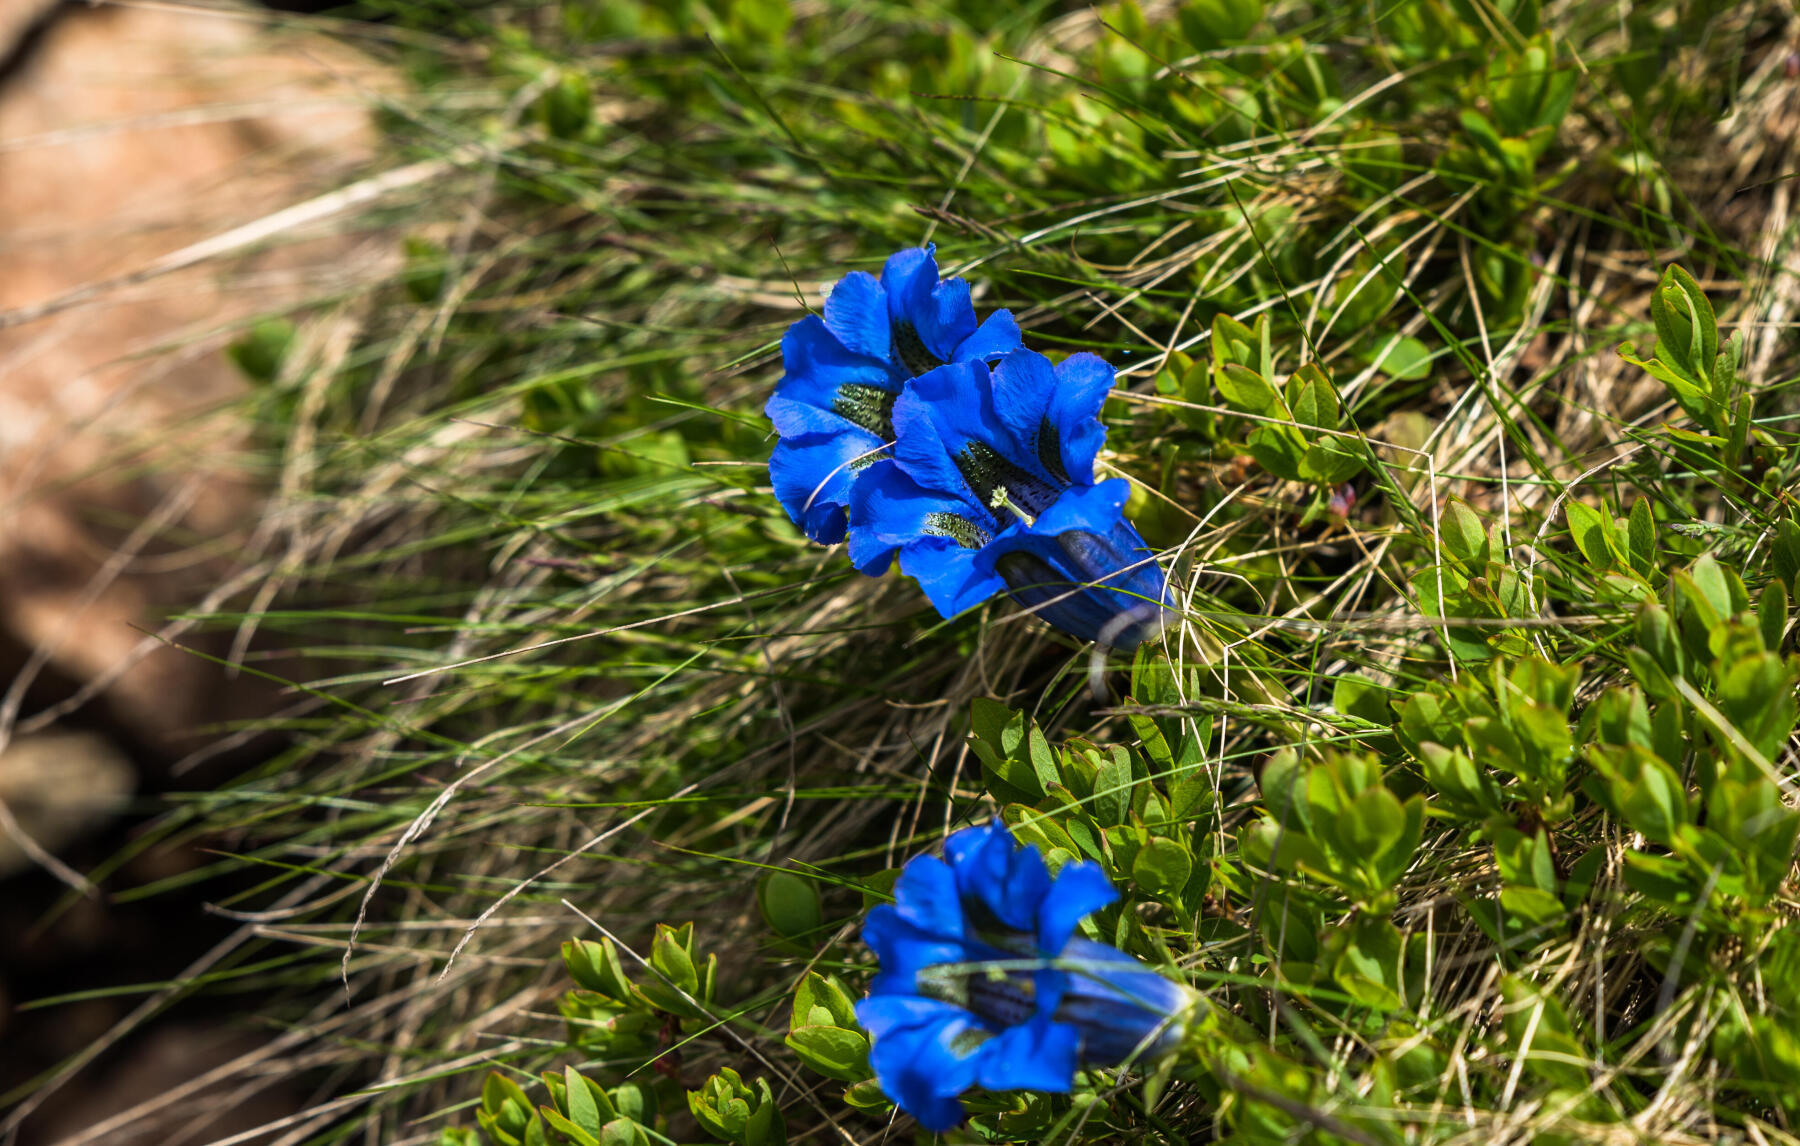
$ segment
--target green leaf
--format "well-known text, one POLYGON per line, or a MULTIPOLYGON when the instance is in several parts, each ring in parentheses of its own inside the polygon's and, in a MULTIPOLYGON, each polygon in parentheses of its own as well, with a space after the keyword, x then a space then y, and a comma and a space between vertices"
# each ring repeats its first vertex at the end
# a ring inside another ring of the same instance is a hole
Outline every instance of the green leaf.
POLYGON ((1292 747, 1284 747, 1268 759, 1258 779, 1258 785, 1270 816, 1281 823, 1300 823, 1301 817, 1297 801, 1303 794, 1307 775, 1300 765, 1298 755, 1292 747))
POLYGON ((1579 1040, 1565 1010, 1557 999, 1518 976, 1505 976, 1500 985, 1504 1004, 1500 1011, 1511 1054, 1524 1060, 1526 1072, 1552 1085, 1585 1092, 1591 1082, 1585 1064, 1595 1057, 1579 1040))
POLYGON ((1393 723, 1393 711, 1389 704, 1390 690, 1363 676, 1348 673, 1335 678, 1333 682, 1332 707, 1341 713, 1353 716, 1368 723, 1385 727, 1393 723))
POLYGON ((1753 653, 1734 655, 1726 662, 1715 666, 1719 712, 1754 749, 1770 760, 1778 756, 1794 727, 1796 711, 1794 695, 1795 683, 1786 663, 1775 654, 1759 650, 1753 653))
POLYGON ((1147 894, 1156 898, 1166 898, 1179 892, 1186 884, 1192 872, 1193 860, 1187 849, 1175 840, 1154 836, 1137 854, 1132 863, 1133 881, 1147 894))
POLYGON ((1272 819, 1264 818, 1247 825, 1240 833, 1240 851, 1251 863, 1277 871, 1293 872, 1304 868, 1322 876, 1332 876, 1334 869, 1325 852, 1296 825, 1285 826, 1272 819))
POLYGON ((1104 828, 1124 823, 1133 781, 1129 761, 1090 752, 1089 758, 1095 763, 1097 769, 1094 782, 1094 797, 1090 805, 1095 821, 1104 828))
POLYGON ((1463 752, 1434 742, 1420 744, 1419 754, 1428 784, 1440 797, 1439 805, 1465 820, 1478 821, 1499 810, 1502 804, 1497 788, 1488 773, 1477 765, 1463 752))
POLYGON ((889 1110, 893 1105, 877 1082, 871 1078, 847 1088, 843 1096, 846 1103, 856 1109, 876 1114, 889 1110))
POLYGON ((1133 730, 1140 740, 1145 755, 1160 773, 1167 775, 1175 769, 1175 758, 1162 728, 1154 717, 1134 714, 1128 717, 1133 730))
POLYGON ((1655 902, 1671 908, 1685 909, 1693 903, 1700 888, 1700 883, 1683 860, 1675 856, 1657 855, 1628 850, 1623 855, 1623 877, 1627 886, 1655 902))
POLYGON ((1471 570, 1485 568, 1490 553, 1487 533, 1479 518, 1462 500, 1453 497, 1446 504, 1441 517, 1441 542, 1445 550, 1471 570))
POLYGON ((615 947, 610 940, 593 941, 576 939, 563 943, 562 957, 571 976, 581 988, 597 992, 619 1002, 629 1002, 634 998, 631 980, 625 975, 615 947))
POLYGON ((853 999, 835 979, 808 971, 796 991, 790 1022, 790 1030, 810 1025, 840 1026, 849 1029, 857 1029, 853 999))
POLYGON ((692 923, 676 929, 664 924, 658 924, 649 962, 654 970, 658 971, 676 988, 691 994, 699 991, 699 975, 692 957, 692 923))
POLYGON ((1656 531, 1653 512, 1648 497, 1639 497, 1635 502, 1629 516, 1628 530, 1630 559, 1633 568, 1641 575, 1649 577, 1656 565, 1656 531))
POLYGON ((539 1113, 552 1129, 578 1146, 599 1146, 598 1132, 591 1132, 548 1106, 539 1106, 539 1113))
POLYGON ((1029 743, 1026 716, 990 699, 978 697, 971 702, 971 748, 982 762, 984 777, 997 799, 1007 803, 1034 804, 1045 796, 1049 785, 1058 779, 1053 760, 1048 758, 1048 747, 1033 725, 1029 729, 1040 743, 1029 743))
POLYGON ((631 1119, 622 1117, 606 1124, 602 1129, 599 1139, 600 1146, 650 1146, 650 1141, 643 1127, 631 1119))
POLYGON ((600 1089, 571 1065, 565 1067, 564 1080, 566 1093, 564 1099, 569 1119, 584 1130, 597 1136, 603 1123, 617 1116, 617 1112, 600 1089))
POLYGON ((1013 754, 1023 739, 1023 714, 987 697, 975 697, 971 703, 972 747, 983 760, 992 763, 1013 754))
POLYGON ((1215 791, 1211 776, 1203 769, 1197 769, 1181 777, 1170 789, 1170 817, 1175 822, 1185 822, 1214 797, 1215 791))
MULTIPOLYGON (((648 1125, 656 1122, 658 1105, 654 1091, 650 1085, 627 1081, 612 1088, 607 1094, 612 1106, 621 1118, 648 1125)), ((603 1127, 602 1140, 605 1141, 603 1127)))
POLYGON ((1288 385, 1294 396, 1290 404, 1294 419, 1302 425, 1334 431, 1339 425, 1339 401, 1329 378, 1320 367, 1312 363, 1307 363, 1294 373, 1288 385))
POLYGON ((701 1088, 688 1093, 688 1106, 696 1121, 712 1136, 738 1146, 781 1146, 786 1140, 784 1125, 776 1102, 766 1079, 756 1078, 754 1088, 746 1085, 736 1071, 722 1066, 701 1088))
POLYGON ((503 1146, 519 1146, 525 1139, 531 1125, 537 1121, 537 1114, 527 1095, 516 1083, 494 1070, 485 1077, 481 1093, 481 1106, 477 1113, 477 1120, 484 1132, 503 1146))
POLYGON ((1758 602, 1758 622, 1764 648, 1773 653, 1779 653, 1786 630, 1789 608, 1789 595, 1786 586, 1779 580, 1773 580, 1766 586, 1758 602))
POLYGON ((1237 411, 1268 417, 1282 416, 1287 412, 1281 408, 1280 398, 1273 385, 1261 375, 1248 368, 1232 362, 1215 371, 1215 385, 1228 406, 1237 411))
POLYGON ((1704 292, 1694 278, 1680 265, 1671 265, 1665 271, 1652 298, 1652 315, 1658 334, 1656 356, 1690 379, 1701 381, 1709 375, 1719 352, 1716 316, 1704 292))
POLYGON ((1735 574, 1721 566, 1712 553, 1708 552, 1702 555, 1685 574, 1677 573, 1678 586, 1684 582, 1698 592, 1698 598, 1689 593, 1689 599, 1697 603, 1702 599, 1710 612, 1703 618, 1706 628, 1711 629, 1748 606, 1748 597, 1741 581, 1735 574))
POLYGON ((1246 442, 1247 451, 1265 470, 1277 477, 1291 481, 1305 481, 1308 476, 1302 466, 1308 449, 1292 427, 1265 424, 1252 431, 1246 442))
POLYGON ((1489 120, 1473 109, 1466 109, 1459 113, 1458 120, 1465 132, 1480 151, 1492 159, 1499 160, 1504 157, 1504 148, 1499 134, 1489 120))
POLYGON ((1493 831, 1496 861, 1502 880, 1510 886, 1535 888, 1552 894, 1558 889, 1547 831, 1540 827, 1535 835, 1527 835, 1507 825, 1502 825, 1493 831))
POLYGON ((1263 17, 1263 0, 1189 0, 1177 10, 1177 17, 1184 36, 1196 51, 1206 52, 1241 42, 1263 17))
POLYGON ((649 960, 652 970, 657 973, 637 985, 636 992, 641 999, 657 1009, 681 1016, 698 1017, 705 1013, 704 1005, 709 999, 716 974, 717 956, 709 956, 703 965, 695 962, 693 944, 693 924, 689 923, 675 929, 658 923, 649 960))
POLYGON ((1213 320, 1211 346, 1215 373, 1222 371, 1227 365, 1234 364, 1244 367, 1254 374, 1265 378, 1272 372, 1273 366, 1269 356, 1269 333, 1266 315, 1258 315, 1254 327, 1247 326, 1225 314, 1219 314, 1213 320))
POLYGON ((1396 1010, 1404 1005, 1402 990, 1402 964, 1404 957, 1404 944, 1399 930, 1386 919, 1360 915, 1349 929, 1340 952, 1332 965, 1332 976, 1345 991, 1364 1005, 1383 1011, 1396 1010))
POLYGON ((859 1031, 836 1026, 806 1026, 791 1030, 784 1041, 805 1064, 826 1077, 853 1083, 870 1077, 871 1073, 868 1063, 869 1039, 859 1031))
POLYGON ((1398 380, 1416 381, 1429 377, 1431 370, 1432 354, 1428 347, 1418 339, 1409 337, 1391 338, 1375 358, 1372 364, 1375 369, 1398 380))
POLYGON ((1573 541, 1591 569, 1597 572, 1603 572, 1612 568, 1614 561, 1608 543, 1610 531, 1606 517, 1599 511, 1579 501, 1572 499, 1565 504, 1565 513, 1573 541))
POLYGON ((1776 577, 1785 585, 1791 588, 1795 587, 1796 575, 1800 573, 1800 525, 1790 518, 1784 517, 1777 522, 1772 555, 1772 560, 1776 577))
POLYGON ((757 890, 758 902, 765 923, 776 935, 789 940, 814 939, 823 927, 823 915, 820 895, 812 881, 788 871, 767 872, 759 881, 757 890))
POLYGON ((1360 443, 1355 440, 1333 435, 1320 437, 1318 441, 1308 446, 1301 458, 1299 466, 1303 479, 1322 487, 1338 486, 1364 470, 1365 462, 1360 443))
POLYGON ((271 385, 279 379, 284 363, 297 335, 297 326, 287 318, 261 319, 227 348, 227 354, 250 382, 262 385, 271 385))
POLYGON ((1399 799, 1383 785, 1364 790, 1357 795, 1348 807, 1339 828, 1347 854, 1374 860, 1391 850, 1400 842, 1406 827, 1406 815, 1399 799))
MULTIPOLYGON (((1454 566, 1445 565, 1416 570, 1409 578, 1422 610, 1428 615, 1441 618, 1490 616, 1491 611, 1470 600, 1466 589, 1467 579, 1459 577, 1454 566)), ((1492 654, 1485 630, 1462 626, 1448 626, 1441 631, 1440 638, 1454 656, 1465 663, 1488 660, 1492 654)))
POLYGON ((1673 770, 1659 759, 1646 753, 1638 756, 1639 767, 1636 776, 1626 776, 1619 800, 1622 813, 1628 825, 1649 840, 1668 846, 1673 842, 1677 827, 1691 820, 1685 789, 1673 770))
POLYGON ((1028 757, 1036 782, 1047 792, 1050 786, 1061 779, 1057 766, 1056 757, 1042 731, 1033 724, 1028 731, 1026 740, 1028 757))

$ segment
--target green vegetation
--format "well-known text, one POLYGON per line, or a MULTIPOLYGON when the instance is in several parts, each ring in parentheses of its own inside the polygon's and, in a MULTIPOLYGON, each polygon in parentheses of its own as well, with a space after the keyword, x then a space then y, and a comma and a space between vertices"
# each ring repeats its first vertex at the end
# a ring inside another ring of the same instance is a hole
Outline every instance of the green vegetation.
POLYGON ((264 873, 221 905, 247 923, 194 989, 243 993, 323 1097, 285 1141, 519 1145, 910 1140, 873 1084, 851 1008, 871 969, 855 931, 905 861, 955 827, 998 814, 1051 858, 1099 861, 1125 896, 1095 917, 1101 937, 1191 982, 1209 1000, 1189 1059, 1149 1077, 1089 1072, 1073 1096, 981 1095, 956 1142, 1800 1142, 1800 886, 1795 883, 1796 481, 1791 184, 1797 146, 1790 13, 1771 5, 1405 0, 1350 6, 1210 0, 1148 5, 567 1, 501 9, 409 0, 379 40, 417 87, 385 110, 397 162, 441 159, 444 176, 382 217, 406 264, 375 296, 255 326, 235 356, 255 381, 284 555, 214 623, 278 633, 312 660, 279 756, 232 787, 183 802, 146 838, 227 840, 220 862, 183 880, 264 873), (1121 368, 1103 463, 1138 484, 1130 515, 1170 562, 1186 621, 1130 660, 1101 661, 1002 603, 946 624, 899 575, 869 581, 799 535, 767 491, 762 403, 779 372, 777 339, 833 278, 927 239, 1049 354, 1092 348, 1121 368), (350 322, 355 350, 333 363, 318 331, 350 322))

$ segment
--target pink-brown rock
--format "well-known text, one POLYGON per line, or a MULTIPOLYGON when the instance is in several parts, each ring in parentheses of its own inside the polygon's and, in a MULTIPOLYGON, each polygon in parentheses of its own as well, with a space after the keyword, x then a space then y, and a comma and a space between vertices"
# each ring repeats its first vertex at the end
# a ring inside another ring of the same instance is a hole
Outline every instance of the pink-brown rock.
MULTIPOLYGON (((176 251, 342 185, 374 158, 377 138, 367 111, 380 74, 355 52, 324 38, 273 28, 261 12, 171 5, 67 6, 0 88, 0 642, 48 653, 50 670, 75 686, 114 673, 169 614, 193 606, 238 564, 262 506, 259 479, 244 465, 244 432, 232 406, 246 385, 220 351, 252 316, 297 306, 385 253, 342 233, 283 233, 257 252, 135 282, 141 269, 176 251), (168 524, 147 540, 133 532, 166 516, 168 524), (125 561, 114 559, 126 543, 142 547, 125 561)), ((132 665, 104 694, 112 716, 155 751, 178 752, 201 724, 248 715, 267 703, 263 686, 226 685, 218 666, 165 648, 132 665)), ((36 0, 0 0, 0 58, 46 6, 36 0)))

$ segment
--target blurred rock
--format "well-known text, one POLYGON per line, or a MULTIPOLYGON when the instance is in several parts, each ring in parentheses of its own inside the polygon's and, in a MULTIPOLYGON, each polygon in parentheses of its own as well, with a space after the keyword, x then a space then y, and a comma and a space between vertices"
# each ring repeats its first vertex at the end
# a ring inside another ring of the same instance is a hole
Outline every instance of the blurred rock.
MULTIPOLYGON (((102 734, 58 731, 14 738, 0 755, 0 797, 25 833, 52 853, 122 810, 136 783, 131 762, 102 734)), ((12 839, 0 833, 0 879, 32 863, 12 839)))
MULTIPOLYGON (((245 8, 64 4, 0 86, 0 421, 0 626, 20 647, 49 653, 50 667, 77 686, 109 679, 171 614, 194 606, 236 566, 257 525, 261 494, 241 454, 246 435, 231 409, 247 386, 220 351, 253 316, 300 305, 380 265, 393 245, 326 230, 279 233, 254 254, 154 277, 139 274, 156 259, 342 185, 375 156, 377 137, 368 112, 371 93, 392 86, 371 63, 333 40, 270 27, 264 14, 245 8)), ((136 743, 168 758, 194 747, 198 729, 268 711, 271 689, 179 650, 161 647, 124 671, 105 691, 106 716, 136 743)), ((0 59, 48 5, 35 0, 0 0, 0 59)), ((230 649, 230 633, 198 641, 215 656, 230 649)))
POLYGON ((60 5, 60 0, 0 0, 0 60, 5 60, 16 51, 22 53, 31 47, 26 41, 35 26, 60 5))
MULTIPOLYGON (((285 313, 314 341, 327 317, 307 306, 387 272, 397 245, 391 234, 357 234, 349 217, 305 231, 280 228, 245 253, 151 274, 166 256, 347 185, 378 159, 371 97, 396 85, 380 68, 339 42, 272 24, 266 11, 223 4, 0 0, 0 692, 23 695, 19 735, 0 728, 0 796, 28 834, 84 872, 128 845, 122 822, 76 843, 131 793, 205 782, 198 772, 175 778, 168 765, 232 724, 273 711, 275 687, 146 637, 195 606, 247 562, 281 556, 279 536, 258 533, 270 474, 251 468, 242 402, 250 388, 221 351, 261 314, 285 313), (74 716, 84 732, 53 731, 54 705, 92 691, 99 697, 74 716)), ((142 1000, 135 990, 9 1014, 13 1002, 175 977, 232 925, 204 914, 197 889, 167 891, 150 901, 77 897, 44 872, 22 873, 19 847, 0 836, 0 1094, 50 1070, 127 1016, 142 1000)), ((224 1029, 241 1003, 188 1000, 131 1036, 61 1090, 25 1125, 17 1146, 52 1142, 90 1127, 98 1142, 205 1142, 294 1110, 281 1077, 260 1093, 212 1091, 109 1128, 109 1119, 257 1045, 261 1035, 224 1029)), ((197 844, 163 842, 108 879, 107 892, 204 862, 197 844)), ((180 643, 219 658, 231 651, 234 634, 187 632, 180 643)), ((246 611, 257 602, 242 591, 224 605, 246 611)))

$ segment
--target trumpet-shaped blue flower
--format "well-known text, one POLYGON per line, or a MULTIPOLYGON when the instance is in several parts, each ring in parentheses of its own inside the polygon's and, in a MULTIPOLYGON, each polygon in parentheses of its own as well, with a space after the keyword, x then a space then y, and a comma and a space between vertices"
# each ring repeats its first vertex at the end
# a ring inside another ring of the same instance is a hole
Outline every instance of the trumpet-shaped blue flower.
POLYGON ((959 277, 940 282, 932 246, 900 251, 888 259, 879 279, 865 272, 850 272, 831 289, 822 316, 809 316, 792 325, 781 342, 785 372, 765 410, 781 436, 769 464, 775 492, 790 516, 813 540, 832 545, 844 539, 851 488, 893 438, 892 407, 908 380, 943 365, 995 358, 1021 345, 1018 327, 1007 311, 996 311, 978 326, 968 284, 959 277))
POLYGON ((881 962, 869 996, 856 1005, 857 1020, 874 1036, 870 1060, 884 1093, 931 1131, 948 1130, 965 1117, 958 1095, 971 1087, 1067 1093, 1078 1066, 1111 1066, 1152 1060, 1178 1047, 1194 993, 1117 949, 1075 935, 1080 920, 1118 897, 1099 866, 1085 861, 1067 863, 1052 879, 1037 848, 1018 848, 1008 828, 996 824, 957 832, 946 843, 947 862, 925 855, 909 861, 895 886, 895 903, 871 911, 862 936, 881 962))
POLYGON ((1094 482, 1093 465, 1106 430, 1097 417, 1115 378, 1111 366, 1092 354, 1078 353, 1053 366, 1043 355, 1022 349, 1007 354, 993 370, 980 360, 945 365, 913 380, 894 402, 892 417, 897 443, 892 454, 866 469, 851 498, 850 556, 860 570, 874 576, 886 570, 897 553, 902 570, 917 580, 941 615, 949 618, 1003 590, 1058 628, 1083 639, 1131 648, 1161 628, 1167 602, 1166 581, 1152 553, 1122 512, 1130 487, 1123 478, 1094 482))

